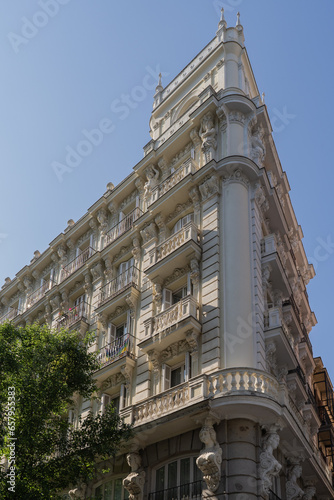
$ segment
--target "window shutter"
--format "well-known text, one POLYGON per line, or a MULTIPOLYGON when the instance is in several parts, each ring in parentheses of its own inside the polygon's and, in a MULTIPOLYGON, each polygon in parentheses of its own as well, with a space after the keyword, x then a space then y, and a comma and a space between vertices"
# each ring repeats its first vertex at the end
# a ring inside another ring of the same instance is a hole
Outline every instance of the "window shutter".
POLYGON ((102 413, 104 413, 107 406, 110 404, 111 400, 111 396, 110 396, 107 394, 103 394, 102 397, 102 413))
POLYGON ((113 342, 115 340, 116 334, 116 326, 114 324, 110 323, 108 325, 108 342, 109 344, 113 342))
POLYGON ((171 368, 166 364, 162 364, 162 390, 164 391, 170 389, 171 381, 171 368))
POLYGON ((162 305, 164 310, 168 309, 172 304, 172 291, 168 289, 163 289, 163 303, 162 305))
POLYGON ((190 354, 188 350, 185 354, 185 358, 184 373, 184 381, 187 382, 191 376, 191 369, 190 354))

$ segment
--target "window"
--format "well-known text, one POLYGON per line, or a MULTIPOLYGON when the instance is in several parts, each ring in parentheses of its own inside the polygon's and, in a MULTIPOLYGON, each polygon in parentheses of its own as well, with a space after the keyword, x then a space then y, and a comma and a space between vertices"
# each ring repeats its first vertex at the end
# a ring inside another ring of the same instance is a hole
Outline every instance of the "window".
POLYGON ((202 475, 196 465, 196 457, 189 457, 185 458, 182 458, 169 463, 157 469, 155 475, 155 492, 152 496, 152 500, 167 500, 189 498, 189 499, 201 496, 202 488, 202 475))
POLYGON ((162 384, 162 391, 164 391, 183 383, 189 380, 191 376, 191 372, 190 353, 186 351, 184 361, 179 364, 172 367, 165 363, 162 364, 161 372, 162 384))
POLYGON ((172 230, 172 234, 174 234, 180 230, 187 224, 192 221, 194 220, 194 213, 191 213, 187 215, 178 220, 174 226, 172 230))
POLYGON ((113 479, 101 485, 95 489, 95 494, 94 498, 97 500, 125 500, 129 498, 129 493, 123 487, 122 483, 123 479, 118 477, 117 479, 113 479))
POLYGON ((187 279, 187 283, 183 287, 178 289, 175 291, 165 288, 163 289, 162 300, 162 311, 164 311, 173 305, 179 302, 184 298, 189 295, 193 294, 193 285, 190 278, 190 274, 188 274, 187 279))
POLYGON ((124 385, 125 384, 122 384, 120 394, 116 395, 102 394, 101 403, 101 412, 104 413, 108 405, 113 404, 115 408, 117 413, 124 407, 126 398, 126 389, 124 385))

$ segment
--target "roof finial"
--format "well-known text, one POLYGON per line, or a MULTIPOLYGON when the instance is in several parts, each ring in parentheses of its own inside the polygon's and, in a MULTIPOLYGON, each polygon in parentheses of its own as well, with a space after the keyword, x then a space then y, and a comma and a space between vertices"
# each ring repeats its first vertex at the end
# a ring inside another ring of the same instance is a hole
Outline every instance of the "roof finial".
POLYGON ((219 29, 223 27, 226 28, 227 26, 227 25, 224 15, 224 8, 221 8, 221 16, 218 26, 219 29))
POLYGON ((161 92, 163 90, 162 81, 162 75, 163 74, 159 73, 159 79, 158 84, 156 88, 156 92, 161 92))
POLYGON ((265 104, 265 92, 262 92, 261 98, 262 102, 262 104, 265 104))
POLYGON ((240 17, 240 12, 238 12, 237 15, 237 21, 236 26, 241 26, 240 17))

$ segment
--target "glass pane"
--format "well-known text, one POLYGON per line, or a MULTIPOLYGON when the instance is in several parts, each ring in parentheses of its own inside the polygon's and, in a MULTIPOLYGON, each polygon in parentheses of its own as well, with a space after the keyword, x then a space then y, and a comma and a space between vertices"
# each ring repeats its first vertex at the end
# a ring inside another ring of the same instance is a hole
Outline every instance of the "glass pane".
POLYGON ((181 374, 183 367, 179 367, 179 368, 172 370, 171 375, 171 387, 173 387, 180 384, 181 382, 181 378, 182 374, 181 374))
POLYGON ((186 459, 181 459, 180 466, 180 497, 182 498, 187 497, 189 496, 190 480, 190 458, 184 458, 186 459))
POLYGON ((119 478, 115 480, 115 487, 114 496, 114 500, 122 500, 122 480, 123 479, 119 478))
POLYGON ((157 492, 163 490, 164 490, 164 469, 166 468, 162 467, 156 471, 156 490, 157 492))
POLYGON ((104 489, 104 495, 103 499, 106 500, 112 500, 113 486, 113 485, 112 481, 109 481, 109 482, 105 484, 104 489))
POLYGON ((177 484, 177 468, 178 462, 176 461, 169 464, 168 465, 168 487, 167 500, 176 499, 177 497, 177 489, 178 491, 177 484))
POLYGON ((101 500, 103 499, 102 492, 102 488, 100 485, 95 491, 95 496, 96 500, 101 500))

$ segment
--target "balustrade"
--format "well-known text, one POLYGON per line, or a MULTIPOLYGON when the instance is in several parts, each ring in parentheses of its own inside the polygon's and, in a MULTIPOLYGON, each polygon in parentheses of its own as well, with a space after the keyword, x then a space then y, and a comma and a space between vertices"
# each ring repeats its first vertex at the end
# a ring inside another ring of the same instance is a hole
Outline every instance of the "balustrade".
POLYGON ((139 270, 135 266, 131 266, 129 269, 122 273, 114 279, 107 283, 107 284, 100 288, 100 297, 98 301, 98 307, 99 307, 109 300, 121 293, 126 289, 133 286, 134 287, 139 288, 139 270))
POLYGON ((79 254, 79 255, 63 268, 62 268, 61 272, 60 281, 63 281, 77 270, 83 266, 90 257, 96 253, 96 252, 97 251, 90 247, 88 247, 79 254))
POLYGON ((179 183, 183 179, 188 175, 197 171, 197 166, 195 162, 192 158, 188 158, 176 171, 172 173, 162 182, 152 190, 150 198, 147 201, 147 206, 149 206, 179 183))
POLYGON ((104 248, 114 241, 129 230, 133 228, 134 222, 144 213, 137 207, 128 214, 118 223, 109 230, 106 235, 104 241, 104 248))
POLYGON ((27 301, 27 308, 29 308, 36 303, 42 298, 44 297, 45 293, 51 289, 55 284, 55 282, 51 280, 50 280, 46 282, 40 287, 40 288, 28 296, 27 301))
POLYGON ((155 317, 154 333, 158 333, 167 329, 170 328, 184 319, 190 316, 197 318, 197 303, 194 297, 190 295, 188 295, 175 304, 171 306, 167 309, 155 317))
POLYGON ((77 322, 83 320, 87 322, 88 320, 88 315, 89 307, 86 302, 81 302, 79 305, 70 309, 65 313, 61 314, 57 321, 58 323, 58 328, 69 328, 77 322))

